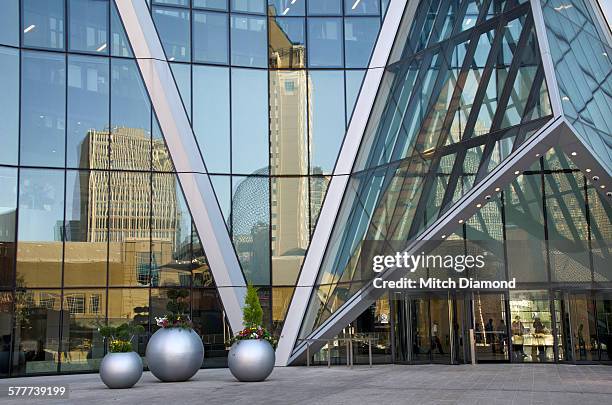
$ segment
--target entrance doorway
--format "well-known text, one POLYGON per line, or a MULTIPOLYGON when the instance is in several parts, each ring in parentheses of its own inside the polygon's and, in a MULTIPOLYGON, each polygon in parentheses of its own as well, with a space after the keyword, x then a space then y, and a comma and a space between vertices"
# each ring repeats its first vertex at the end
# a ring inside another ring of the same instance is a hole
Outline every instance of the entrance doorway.
POLYGON ((453 316, 452 311, 452 302, 447 294, 437 295, 412 296, 404 293, 394 294, 393 302, 395 321, 395 361, 399 363, 419 364, 430 363, 450 364, 453 360, 454 338, 451 328, 453 316))

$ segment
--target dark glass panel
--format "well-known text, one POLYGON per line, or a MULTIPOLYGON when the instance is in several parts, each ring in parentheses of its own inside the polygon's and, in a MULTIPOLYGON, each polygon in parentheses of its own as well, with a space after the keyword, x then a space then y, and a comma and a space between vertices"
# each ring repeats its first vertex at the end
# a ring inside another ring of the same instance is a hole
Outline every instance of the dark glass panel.
POLYGON ((272 177, 271 182, 271 244, 272 266, 272 285, 287 286, 295 285, 310 240, 309 219, 309 186, 307 177, 272 177))
POLYGON ((153 276, 150 270, 150 246, 151 202, 151 174, 146 172, 111 172, 110 179, 109 214, 109 284, 115 286, 147 286, 151 284, 153 276))
POLYGON ((302 70, 285 71, 271 70, 269 82, 270 88, 269 96, 270 108, 270 166, 272 175, 299 174, 308 175, 308 161, 309 147, 308 142, 307 101, 308 85, 306 79, 306 72, 302 70))
POLYGON ((107 275, 108 207, 108 173, 101 171, 76 171, 68 170, 66 177, 66 205, 64 225, 62 232, 65 240, 64 265, 64 285, 77 287, 88 286, 106 286, 107 275))
POLYGON ((310 143, 310 172, 313 173, 318 170, 325 174, 332 173, 345 132, 345 103, 341 101, 344 93, 344 74, 340 71, 309 71, 309 87, 310 103, 309 110, 311 114, 310 121, 310 132, 311 136, 310 143))
POLYGON ((108 0, 70 0, 68 9, 69 11, 69 50, 91 52, 105 54, 109 53, 108 39, 109 9, 109 4, 108 0))
POLYGON ((2 71, 2 75, 0 75, 0 92, 3 96, 0 99, 0 144, 3 146, 0 149, 0 163, 16 165, 18 155, 19 123, 19 51, 11 48, 0 47, 0 71, 2 71))
POLYGON ((229 69, 221 67, 197 66, 193 65, 193 126, 198 144, 208 171, 214 173, 230 173, 230 112, 229 89, 229 69))
POLYGON ((67 167, 102 169, 108 168, 109 114, 109 62, 107 58, 102 58, 72 55, 68 56, 68 93, 67 98, 68 108, 67 131, 67 167))
POLYGON ((54 287, 61 285, 62 259, 62 226, 64 219, 64 170, 21 169, 19 183, 18 241, 17 260, 17 284, 23 287, 54 287))
POLYGON ((195 62, 228 64, 228 50, 229 46, 228 41, 228 17, 226 13, 204 12, 199 12, 193 11, 193 57, 195 62))
POLYGON ((266 17, 242 15, 231 15, 231 65, 255 67, 266 67, 268 63, 267 60, 267 40, 266 17))
POLYGON ((190 0, 153 0, 154 5, 155 4, 168 5, 174 5, 178 6, 189 7, 190 5, 190 0))
POLYGON ((178 9, 171 8, 153 7, 153 14, 154 21, 165 51, 166 56, 169 61, 191 61, 190 29, 190 12, 178 9))
POLYGON ((343 45, 342 18, 310 18, 308 21, 308 63, 309 67, 343 67, 343 45))
POLYGON ((192 319, 195 331, 201 336, 205 349, 205 354, 203 363, 203 367, 225 367, 226 363, 227 351, 225 347, 225 342, 229 338, 230 334, 229 326, 225 322, 223 314, 223 308, 217 291, 213 289, 193 289, 191 293, 192 305, 192 319))
MULTIPOLYGON (((232 69, 231 85, 232 101, 232 174, 250 174, 261 171, 268 174, 269 158, 268 107, 268 74, 265 70, 242 69, 232 69)), ((205 160, 207 155, 204 151, 205 160)))
POLYGON ((26 165, 64 167, 65 134, 65 115, 66 75, 65 56, 60 54, 37 52, 22 52, 21 132, 20 149, 20 163, 26 165))
POLYGON ((65 24, 64 17, 64 0, 22 0, 22 21, 23 45, 43 48, 64 49, 65 24))
POLYGON ((13 293, 9 292, 2 292, 0 295, 0 335, 2 340, 0 350, 0 376, 7 378, 10 370, 11 342, 11 336, 13 333, 12 321, 14 312, 13 299, 13 293))
POLYGON ((61 290, 23 290, 15 293, 15 331, 13 347, 12 376, 44 373, 56 373, 59 354, 59 342, 61 311, 61 290))
MULTIPOLYGON (((233 191, 232 200, 232 233, 234 245, 244 273, 247 280, 256 285, 270 285, 270 191, 269 178, 264 176, 235 177, 232 180, 233 191)), ((268 171, 262 171, 261 175, 267 175, 268 171)))
POLYGON ((13 287, 15 252, 15 224, 17 212, 17 169, 0 167, 0 190, 4 190, 0 195, 0 286, 13 287))
POLYGON ((376 17, 370 18, 345 18, 344 34, 345 48, 345 66, 348 68, 363 68, 367 67, 380 27, 380 19, 376 17))
POLYGON ((60 371, 64 373, 71 373, 79 371, 90 371, 97 370, 104 355, 104 340, 97 329, 105 323, 106 307, 106 289, 93 289, 91 290, 64 290, 63 300, 62 337, 60 353, 61 362, 60 371))

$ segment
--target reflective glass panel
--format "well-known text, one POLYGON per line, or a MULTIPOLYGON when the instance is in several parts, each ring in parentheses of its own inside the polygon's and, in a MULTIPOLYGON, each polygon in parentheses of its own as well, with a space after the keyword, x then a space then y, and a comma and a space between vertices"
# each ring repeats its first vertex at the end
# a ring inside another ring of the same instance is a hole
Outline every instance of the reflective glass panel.
POLYGON ((65 241, 64 264, 64 285, 80 287, 85 286, 102 286, 106 285, 107 267, 107 249, 108 231, 107 227, 108 197, 108 173, 101 171, 78 171, 68 170, 66 177, 66 198, 65 219, 62 231, 65 241))
POLYGON ((283 71, 277 70, 270 70, 270 90, 269 94, 270 100, 270 163, 272 175, 291 174, 308 174, 308 159, 309 149, 308 145, 307 100, 308 85, 306 81, 306 72, 302 70, 283 71))
POLYGON ((234 245, 245 276, 248 281, 256 285, 270 285, 270 280, 270 189, 269 178, 265 176, 255 176, 243 177, 233 176, 232 181, 232 233, 234 245))
POLYGON ((19 52, 15 49, 0 47, 0 70, 2 73, 0 76, 0 104, 0 144, 3 146, 0 149, 0 163, 7 164, 17 164, 19 131, 19 52))
POLYGON ((62 227, 64 219, 64 170, 36 169, 21 169, 19 183, 18 247, 17 254, 17 283, 25 287, 42 287, 59 286, 61 282, 62 256, 62 227))
POLYGON ((192 0, 192 4, 194 8, 198 7, 203 8, 219 10, 227 10, 227 0, 192 0))
POLYGON ((266 18, 253 16, 241 15, 231 15, 231 53, 232 51, 231 61, 232 65, 258 67, 267 67, 267 45, 266 18))
POLYGON ((151 265, 152 271, 152 286, 170 286, 191 287, 191 260, 192 256, 191 247, 191 217, 181 190, 180 185, 175 174, 156 174, 152 177, 152 190, 153 194, 152 207, 152 261, 151 265))
POLYGON ((19 0, 5 0, 2 4, 2 13, 0 13, 0 44, 10 45, 15 46, 19 46, 19 0))
POLYGON ((15 228, 17 196, 17 169, 0 167, 0 190, 4 190, 0 195, 0 286, 12 287, 13 283, 13 274, 15 255, 15 228))
POLYGON ((342 67, 343 63, 343 49, 342 18, 310 18, 308 21, 308 63, 310 67, 342 67))
POLYGON ((122 56, 127 57, 132 56, 131 48, 114 2, 111 2, 111 54, 114 56, 122 56))
POLYGON ((68 82, 67 159, 67 167, 74 167, 103 169, 108 167, 109 103, 109 62, 108 58, 68 55, 68 82))
POLYGON ((240 69, 232 69, 232 81, 231 85, 232 99, 232 173, 251 174, 257 172, 268 173, 269 142, 268 125, 268 76, 266 71, 262 70, 240 69))
POLYGON ((344 36, 345 42, 345 66, 348 68, 362 68, 367 67, 378 33, 380 25, 379 18, 374 17, 372 18, 345 18, 344 36))
POLYGON ((199 66, 193 65, 193 126, 198 144, 208 171, 215 173, 230 173, 230 112, 229 89, 229 69, 220 67, 199 66))
POLYGON ((91 52, 106 54, 109 52, 108 42, 109 6, 108 0, 70 0, 69 7, 69 21, 70 25, 69 38, 69 46, 70 50, 91 52))
POLYGON ((310 120, 311 124, 310 129, 310 173, 318 172, 326 174, 332 172, 345 132, 345 114, 344 109, 345 103, 338 101, 344 93, 344 79, 342 71, 309 71, 310 80, 309 84, 310 104, 309 111, 311 115, 310 120))
POLYGON ((269 7, 269 16, 305 16, 305 6, 306 0, 268 0, 269 7))
POLYGON ((64 19, 64 0, 22 0, 22 27, 23 45, 43 48, 64 49, 65 24, 64 19))
POLYGON ((106 312, 106 293, 105 289, 75 290, 63 290, 62 336, 60 354, 61 359, 60 372, 65 373, 71 373, 79 371, 92 371, 98 369, 101 360, 105 354, 104 348, 105 344, 104 339, 98 331, 99 325, 104 323, 106 312))
POLYGON ((201 62, 228 64, 228 19, 227 14, 223 13, 207 12, 199 12, 193 11, 193 43, 194 61, 201 62))
POLYGON ((191 293, 191 304, 193 327, 196 332, 202 339, 205 349, 203 367, 225 367, 226 363, 227 351, 223 344, 228 334, 228 327, 224 320, 223 309, 218 292, 214 289, 193 289, 191 293))
POLYGON ((304 68, 306 64, 305 20, 300 18, 289 18, 278 17, 269 19, 269 62, 271 68, 304 68))
POLYGON ((169 61, 191 61, 190 31, 190 12, 177 9, 165 8, 157 7, 153 7, 153 15, 156 27, 165 50, 166 56, 169 61))
POLYGON ((151 285, 152 275, 150 269, 151 181, 151 174, 146 172, 128 172, 118 171, 111 173, 108 217, 109 229, 109 284, 115 286, 146 286, 151 285))
POLYGON ((34 52, 22 52, 22 59, 21 129, 20 156, 21 164, 37 166, 53 166, 64 167, 65 119, 65 79, 66 71, 64 55, 52 53, 34 52))
POLYGON ((346 113, 347 127, 352 115, 353 111, 361 86, 365 74, 365 70, 348 70, 345 72, 346 78, 346 113))
POLYGON ((345 15, 380 15, 380 7, 379 0, 345 0, 345 15))
POLYGON ((231 206, 231 177, 228 175, 211 175, 210 177, 215 193, 218 202, 229 230, 229 222, 231 206))
POLYGON ((342 0, 308 0, 308 15, 342 15, 342 0))
POLYGON ((136 63, 132 60, 113 58, 111 62, 111 122, 112 132, 110 142, 110 169, 123 169, 150 170, 151 154, 151 106, 136 63))
MULTIPOLYGON (((147 330, 149 326, 150 288, 115 288, 108 290, 108 324, 114 326, 118 326, 126 322, 132 322, 143 326, 147 330)), ((145 354, 147 339, 146 341, 146 331, 144 336, 135 336, 132 346, 134 350, 142 356, 145 354)))
POLYGON ((27 375, 43 373, 56 373, 58 364, 61 305, 61 290, 24 290, 15 293, 15 335, 13 345, 13 354, 12 375, 27 375))
POLYGON ((310 240, 309 224, 308 177, 272 177, 271 182, 271 237, 272 243, 271 247, 272 259, 272 284, 286 286, 295 285, 304 256, 310 240))
POLYGON ((0 336, 2 336, 2 344, 0 347, 0 376, 7 377, 10 369, 11 336, 13 332, 12 320, 14 312, 13 301, 13 293, 9 292, 2 292, 0 295, 0 336))
POLYGON ((191 88, 192 90, 191 81, 191 67, 189 64, 179 63, 171 63, 170 66, 180 94, 183 103, 187 114, 191 120, 191 88))
POLYGON ((190 0, 153 0, 154 5, 155 4, 170 5, 182 6, 189 7, 190 4, 190 0))
POLYGON ((265 14, 266 12, 266 7, 265 0, 231 0, 231 6, 233 12, 243 12, 265 14))

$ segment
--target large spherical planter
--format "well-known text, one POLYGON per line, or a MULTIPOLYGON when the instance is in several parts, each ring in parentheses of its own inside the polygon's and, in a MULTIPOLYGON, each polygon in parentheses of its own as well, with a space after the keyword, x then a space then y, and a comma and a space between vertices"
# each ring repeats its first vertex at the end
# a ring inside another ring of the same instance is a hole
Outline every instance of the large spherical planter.
POLYGON ((115 389, 130 388, 140 380, 143 372, 143 365, 140 356, 134 352, 129 352, 125 353, 109 353, 101 360, 99 372, 102 381, 110 388, 115 389))
POLYGON ((251 339, 253 340, 241 340, 234 343, 231 348, 228 357, 228 364, 230 371, 238 381, 249 382, 263 381, 270 375, 274 367, 275 361, 275 351, 269 342, 265 340, 251 339))
POLYGON ((204 356, 204 348, 201 339, 197 333, 191 329, 177 328, 162 328, 153 334, 149 340, 146 350, 146 357, 148 366, 153 375, 162 381, 167 382, 174 382, 185 381, 191 378, 200 368, 202 364, 204 356))

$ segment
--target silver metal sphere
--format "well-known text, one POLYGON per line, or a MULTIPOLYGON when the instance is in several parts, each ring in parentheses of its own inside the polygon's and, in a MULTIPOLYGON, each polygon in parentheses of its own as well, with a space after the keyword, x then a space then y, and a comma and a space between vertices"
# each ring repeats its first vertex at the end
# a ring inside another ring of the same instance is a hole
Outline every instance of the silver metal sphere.
POLYGON ((108 387, 113 389, 122 388, 130 388, 140 380, 143 372, 143 364, 139 355, 134 352, 128 352, 126 353, 109 353, 105 355, 100 364, 99 374, 101 379, 108 387))
POLYGON ((251 340, 241 340, 234 343, 231 348, 228 357, 228 365, 230 370, 234 377, 240 381, 247 382, 263 381, 270 375, 274 367, 275 361, 275 352, 269 341, 253 339, 251 340))
POLYGON ((204 356, 204 349, 202 341, 199 335, 191 329, 177 328, 162 328, 153 334, 148 342, 146 350, 146 357, 148 366, 153 375, 162 381, 169 382, 185 381, 191 378, 200 368, 202 364, 204 356))

